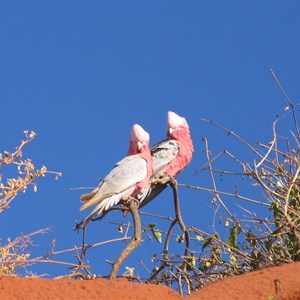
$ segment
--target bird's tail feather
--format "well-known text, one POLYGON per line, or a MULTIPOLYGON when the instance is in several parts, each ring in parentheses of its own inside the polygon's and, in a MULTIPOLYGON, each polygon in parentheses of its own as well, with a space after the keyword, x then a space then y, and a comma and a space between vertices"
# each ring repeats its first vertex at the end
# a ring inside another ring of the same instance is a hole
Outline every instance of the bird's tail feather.
POLYGON ((92 192, 90 193, 84 194, 80 197, 80 201, 85 203, 92 199, 96 194, 96 192, 92 192))
POLYGON ((104 196, 100 196, 96 193, 92 195, 86 194, 84 195, 80 198, 84 197, 84 200, 80 200, 84 202, 86 202, 80 207, 80 211, 84 210, 90 207, 99 202, 106 197, 104 196))

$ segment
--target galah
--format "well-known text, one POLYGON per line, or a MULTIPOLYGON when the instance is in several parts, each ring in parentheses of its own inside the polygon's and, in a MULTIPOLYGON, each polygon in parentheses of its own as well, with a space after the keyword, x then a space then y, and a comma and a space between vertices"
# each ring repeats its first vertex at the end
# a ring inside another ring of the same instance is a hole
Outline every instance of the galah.
POLYGON ((140 190, 148 185, 150 177, 153 175, 153 164, 149 144, 149 135, 140 125, 136 124, 132 126, 132 132, 130 138, 130 144, 127 156, 117 163, 115 167, 111 171, 91 193, 82 195, 80 200, 85 203, 80 208, 81 211, 90 207, 96 205, 94 209, 84 221, 90 220, 94 216, 100 214, 113 206, 118 204, 124 200, 128 200, 131 197, 136 197, 140 190))
MULTIPOLYGON (((168 111, 168 122, 167 139, 156 144, 151 150, 154 169, 154 173, 150 181, 156 180, 164 177, 167 175, 174 177, 174 178, 190 163, 194 149, 192 140, 190 134, 189 126, 185 118, 181 117, 174 112, 168 111)), ((141 191, 137 196, 140 202, 140 208, 148 203, 165 189, 167 185, 165 184, 153 184, 149 183, 149 185, 143 189, 141 191)))

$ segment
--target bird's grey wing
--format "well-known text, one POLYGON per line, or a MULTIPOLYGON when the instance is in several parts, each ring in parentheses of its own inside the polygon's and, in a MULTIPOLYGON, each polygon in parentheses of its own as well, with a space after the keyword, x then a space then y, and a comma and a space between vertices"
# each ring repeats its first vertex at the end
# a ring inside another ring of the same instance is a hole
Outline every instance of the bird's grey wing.
POLYGON ((146 205, 160 194, 167 186, 166 184, 156 184, 155 186, 151 185, 150 185, 142 190, 138 193, 137 198, 139 201, 140 202, 139 207, 140 208, 144 207, 146 205))
MULTIPOLYGON (((151 150, 154 168, 154 173, 151 179, 158 179, 164 176, 164 169, 178 154, 179 150, 179 146, 176 140, 164 140, 153 146, 151 150)), ((153 199, 159 195, 167 186, 166 184, 149 184, 148 186, 141 190, 137 196, 140 202, 139 208, 141 208, 147 204, 153 199)))
POLYGON ((137 183, 143 180, 147 175, 147 164, 146 160, 136 155, 128 156, 116 164, 116 165, 111 171, 103 180, 97 188, 89 194, 83 195, 81 200, 86 203, 82 204, 81 211, 107 198, 107 206, 111 206, 119 202, 126 193, 126 191, 133 187, 137 183), (111 205, 109 204, 114 203, 111 205))
POLYGON ((178 155, 179 150, 179 146, 176 140, 165 140, 155 145, 151 150, 154 168, 154 177, 157 177, 157 175, 161 175, 161 171, 178 155))
POLYGON ((134 155, 132 156, 128 156, 116 164, 116 165, 112 170, 105 178, 101 184, 99 191, 99 193, 103 195, 108 194, 115 193, 119 193, 125 190, 134 185, 138 182, 142 181, 147 175, 147 164, 146 160, 138 156, 134 155))

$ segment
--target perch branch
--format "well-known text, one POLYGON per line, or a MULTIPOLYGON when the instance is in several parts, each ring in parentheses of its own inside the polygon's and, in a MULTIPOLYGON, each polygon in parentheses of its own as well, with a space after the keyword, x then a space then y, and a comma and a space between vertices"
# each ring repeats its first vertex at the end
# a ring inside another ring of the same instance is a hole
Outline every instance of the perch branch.
POLYGON ((132 214, 134 225, 134 235, 129 243, 121 253, 117 259, 113 264, 111 273, 109 278, 112 279, 116 279, 118 271, 123 262, 137 247, 141 241, 141 223, 139 215, 138 208, 139 204, 137 200, 133 198, 130 198, 129 201, 128 205, 130 209, 130 213, 132 214))
POLYGON ((179 203, 179 199, 177 185, 177 181, 172 177, 170 177, 169 183, 173 191, 176 219, 181 229, 184 234, 185 238, 185 256, 188 256, 190 239, 189 236, 188 231, 183 221, 181 214, 179 203))

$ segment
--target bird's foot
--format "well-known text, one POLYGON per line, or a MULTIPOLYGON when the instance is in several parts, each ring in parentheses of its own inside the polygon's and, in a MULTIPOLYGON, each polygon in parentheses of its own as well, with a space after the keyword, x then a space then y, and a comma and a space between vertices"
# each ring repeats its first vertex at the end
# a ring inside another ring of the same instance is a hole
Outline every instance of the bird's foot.
POLYGON ((157 179, 152 180, 151 182, 153 185, 162 184, 162 185, 169 184, 173 186, 176 186, 177 185, 177 181, 176 180, 173 176, 167 175, 164 176, 164 177, 157 179))

